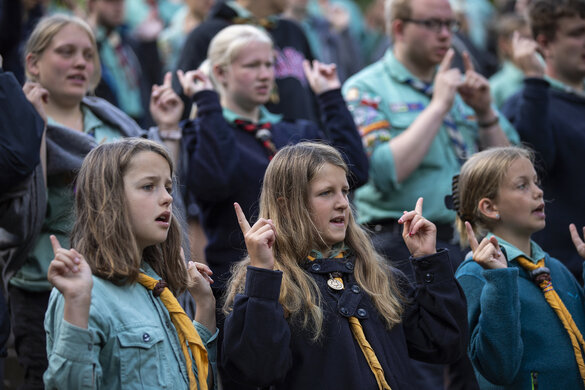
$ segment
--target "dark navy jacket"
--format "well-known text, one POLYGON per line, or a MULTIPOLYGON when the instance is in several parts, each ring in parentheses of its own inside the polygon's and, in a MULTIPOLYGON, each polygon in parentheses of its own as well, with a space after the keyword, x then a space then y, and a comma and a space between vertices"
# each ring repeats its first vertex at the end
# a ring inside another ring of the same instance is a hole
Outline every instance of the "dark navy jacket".
POLYGON ((322 294, 324 315, 324 335, 319 342, 311 342, 309 336, 285 319, 283 309, 278 301, 282 276, 282 272, 248 267, 244 294, 236 296, 232 313, 225 319, 222 361, 225 372, 233 379, 241 383, 274 389, 341 389, 378 390, 376 380, 353 334, 347 317, 353 316, 359 319, 366 338, 372 347, 383 369, 386 380, 393 390, 413 389, 413 373, 407 356, 436 364, 452 362, 465 353, 467 331, 465 298, 453 274, 447 251, 443 250, 434 255, 412 260, 417 283, 411 286, 402 275, 398 275, 405 294, 410 300, 401 323, 388 330, 369 298, 356 283, 353 273, 354 259, 321 259, 305 264, 304 268, 316 282, 322 294), (326 284, 330 272, 342 272, 346 288, 341 291, 332 290, 326 284))
POLYGON ((583 260, 578 254, 572 242, 568 228, 570 223, 575 223, 578 229, 585 225, 585 187, 582 183, 583 171, 585 164, 585 97, 550 86, 546 80, 535 78, 526 78, 522 92, 509 99, 501 110, 518 131, 522 141, 536 151, 536 167, 541 178, 546 204, 546 228, 531 237, 547 252, 564 263, 578 280, 582 281, 583 260))
MULTIPOLYGON (((193 96, 198 108, 197 119, 187 123, 183 130, 184 157, 186 161, 185 181, 201 210, 201 221, 208 238, 208 245, 205 250, 206 259, 214 273, 214 288, 221 288, 232 263, 240 260, 245 254, 245 244, 233 207, 233 202, 238 202, 249 219, 255 220, 258 213, 258 203, 262 182, 269 160, 263 147, 252 134, 231 126, 224 118, 217 93, 210 91, 202 91, 193 96)), ((367 181, 368 163, 359 134, 338 88, 319 95, 318 99, 326 126, 324 133, 314 123, 306 120, 284 121, 272 124, 272 141, 277 148, 307 140, 327 140, 343 154, 351 172, 350 185, 357 187, 367 181)))

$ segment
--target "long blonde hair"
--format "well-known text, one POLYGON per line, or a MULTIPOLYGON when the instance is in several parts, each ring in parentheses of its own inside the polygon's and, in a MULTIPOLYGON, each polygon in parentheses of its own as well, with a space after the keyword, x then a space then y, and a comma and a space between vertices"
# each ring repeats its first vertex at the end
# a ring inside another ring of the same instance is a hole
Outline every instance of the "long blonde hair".
POLYGON ((459 233, 462 247, 467 246, 469 241, 464 223, 468 220, 476 234, 483 236, 490 230, 493 222, 484 215, 479 209, 479 201, 484 198, 495 200, 499 189, 511 165, 519 159, 526 158, 534 162, 533 154, 529 149, 512 146, 506 147, 495 147, 474 154, 463 164, 460 174, 453 184, 453 196, 456 214, 456 227, 459 233))
POLYGON ((124 187, 124 176, 134 156, 143 151, 153 152, 163 157, 168 163, 173 176, 173 163, 165 148, 155 142, 138 138, 126 138, 119 141, 103 144, 90 151, 84 160, 75 184, 75 203, 76 219, 73 227, 71 245, 85 256, 92 270, 93 274, 119 285, 136 282, 142 260, 146 261, 152 266, 156 273, 164 279, 175 293, 185 290, 188 282, 185 264, 180 255, 181 243, 181 232, 177 217, 173 215, 167 238, 163 243, 145 248, 140 254, 135 237, 132 232, 124 187))
MULTIPOLYGON (((303 142, 282 148, 271 161, 265 173, 260 202, 260 218, 272 219, 277 230, 276 241, 273 247, 275 262, 275 269, 283 271, 283 277, 279 300, 283 307, 286 315, 313 335, 313 340, 319 339, 323 330, 323 310, 321 306, 321 294, 315 281, 300 265, 314 249, 322 246, 323 240, 312 220, 308 195, 310 182, 327 163, 341 168, 348 174, 348 169, 340 153, 334 147, 314 142, 303 142)), ((389 329, 401 321, 404 299, 400 292, 391 268, 383 258, 375 251, 368 235, 356 222, 350 209, 348 219, 345 243, 356 256, 354 275, 358 284, 369 296, 389 329)), ((226 314, 231 311, 235 295, 243 292, 249 257, 235 265, 228 287, 227 297, 224 307, 226 314)))

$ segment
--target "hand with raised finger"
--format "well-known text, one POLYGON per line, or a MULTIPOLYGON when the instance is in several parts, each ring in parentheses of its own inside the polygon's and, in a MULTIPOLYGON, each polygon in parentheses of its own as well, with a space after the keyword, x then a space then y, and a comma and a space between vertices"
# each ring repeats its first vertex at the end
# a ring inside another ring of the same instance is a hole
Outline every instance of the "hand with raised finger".
POLYGON ((213 85, 211 81, 207 75, 200 69, 192 70, 185 72, 179 69, 177 72, 177 77, 185 95, 190 98, 197 93, 204 90, 214 90, 213 85))
POLYGON ((412 256, 416 258, 436 253, 436 226, 431 222, 424 218, 422 214, 423 198, 419 197, 414 210, 407 212, 405 211, 403 215, 397 222, 403 225, 402 237, 412 256))
POLYGON ((64 311, 64 319, 68 322, 76 326, 83 328, 88 328, 89 314, 91 302, 91 293, 93 285, 92 273, 88 264, 82 255, 74 249, 63 249, 55 236, 51 234, 50 238, 54 253, 54 258, 51 262, 48 271, 47 277, 50 283, 58 289, 62 294, 65 300, 64 311))
POLYGON ((240 206, 238 203, 234 203, 235 210, 240 227, 244 236, 246 245, 252 266, 273 270, 275 261, 272 249, 276 239, 276 230, 272 220, 260 218, 251 228, 240 206))
POLYGON ((26 97, 31 103, 35 108, 39 114, 42 118, 46 126, 47 120, 47 116, 44 107, 44 105, 48 103, 49 96, 49 92, 37 82, 27 81, 23 86, 23 91, 26 97))
POLYGON ((430 105, 437 106, 445 115, 451 108, 458 88, 462 81, 462 75, 458 68, 451 68, 452 61, 455 53, 453 49, 449 49, 442 60, 437 69, 434 80, 433 94, 430 105))
POLYGON ((83 256, 74 249, 63 249, 55 236, 51 235, 50 238, 54 253, 54 258, 51 262, 49 267, 47 276, 50 283, 54 286, 63 294, 65 298, 74 298, 78 296, 91 294, 91 291, 93 283, 91 270, 83 256))
POLYGON ((461 84, 458 88, 458 91, 466 104, 475 110, 479 120, 482 121, 491 113, 491 97, 489 83, 485 77, 475 71, 472 60, 467 52, 463 52, 463 60, 465 72, 463 80, 461 84))
POLYGON ((313 59, 312 64, 307 60, 303 60, 303 68, 308 81, 311 88, 316 95, 318 95, 331 90, 340 88, 341 84, 337 72, 337 68, 335 64, 325 64, 313 59))
POLYGON ((162 85, 153 85, 151 94, 150 105, 150 111, 153 119, 159 127, 160 130, 175 130, 179 129, 179 124, 183 111, 184 105, 182 101, 172 88, 172 76, 170 72, 167 72, 164 77, 164 81, 162 85))
POLYGON ((465 224, 471 250, 473 254, 473 260, 485 269, 492 269, 507 268, 508 266, 507 260, 501 249, 495 236, 488 238, 484 238, 479 244, 472 227, 470 223, 466 221, 465 224))
MULTIPOLYGON (((572 240, 577 251, 580 256, 585 259, 585 242, 581 238, 577 229, 575 225, 576 224, 570 224, 569 227, 570 232, 572 240)), ((585 227, 583 227, 583 233, 585 237, 585 227)))
POLYGON ((524 73, 525 77, 533 77, 542 78, 545 74, 545 67, 540 58, 538 52, 538 44, 534 39, 522 37, 518 31, 514 31, 512 39, 512 62, 524 73))

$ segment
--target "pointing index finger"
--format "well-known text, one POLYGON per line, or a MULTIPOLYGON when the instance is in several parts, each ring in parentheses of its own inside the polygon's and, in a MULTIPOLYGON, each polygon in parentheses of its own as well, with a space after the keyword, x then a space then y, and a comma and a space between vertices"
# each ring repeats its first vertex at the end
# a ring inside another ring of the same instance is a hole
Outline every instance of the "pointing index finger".
POLYGON ((50 235, 50 239, 55 257, 57 255, 57 251, 62 248, 58 240, 55 235, 50 235))
POLYGON ((467 51, 464 51, 462 56, 465 72, 471 71, 475 71, 473 63, 469 54, 467 51))
POLYGON ((250 225, 247 220, 245 215, 240 205, 236 202, 235 201, 234 206, 238 222, 240 226, 242 233, 245 234, 250 230, 250 225))
POLYGON ((478 246, 479 245, 474 233, 473 229, 468 221, 465 221, 465 225, 469 243, 470 247, 474 253, 478 246))
POLYGON ((423 198, 421 197, 420 196, 417 200, 417 202, 415 208, 415 212, 422 216, 423 206, 423 198))
POLYGON ((451 68, 452 58, 453 60, 454 55, 454 51, 451 47, 446 53, 441 62, 438 68, 437 72, 442 72, 446 71, 451 68))

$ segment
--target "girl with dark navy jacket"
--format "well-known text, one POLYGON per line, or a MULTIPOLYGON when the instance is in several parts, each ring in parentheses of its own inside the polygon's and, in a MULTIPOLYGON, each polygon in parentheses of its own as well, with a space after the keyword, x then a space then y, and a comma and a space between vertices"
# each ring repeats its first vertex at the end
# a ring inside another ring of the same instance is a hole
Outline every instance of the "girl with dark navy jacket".
POLYGON ((214 273, 214 290, 222 291, 229 273, 229 266, 246 255, 236 218, 231 211, 231 205, 237 200, 248 215, 256 216, 262 179, 268 163, 276 151, 283 146, 305 140, 321 139, 329 142, 341 151, 352 172, 352 186, 362 185, 367 179, 368 165, 357 129, 340 93, 340 84, 334 65, 326 65, 316 62, 311 65, 306 62, 304 71, 311 86, 317 95, 323 116, 324 132, 316 123, 305 120, 291 120, 269 112, 264 106, 273 93, 275 68, 273 43, 265 31, 249 25, 233 25, 222 30, 211 41, 208 53, 208 64, 211 81, 201 69, 187 72, 178 71, 179 79, 186 95, 192 97, 197 107, 197 117, 183 128, 188 190, 201 210, 201 221, 208 240, 205 251, 206 259, 214 273))
POLYGON ((436 250, 436 227, 422 216, 423 198, 418 199, 415 209, 404 213, 399 222, 403 227, 403 238, 410 252, 417 283, 411 285, 400 272, 392 269, 375 250, 368 235, 355 221, 348 199, 347 167, 335 148, 318 143, 305 142, 281 148, 268 167, 264 180, 260 203, 260 218, 251 228, 241 208, 236 204, 236 212, 250 256, 238 264, 229 285, 225 310, 229 313, 225 321, 222 360, 225 372, 234 380, 243 384, 280 389, 415 389, 409 357, 435 363, 450 363, 464 353, 467 326, 463 293, 455 280, 447 250, 436 250))

